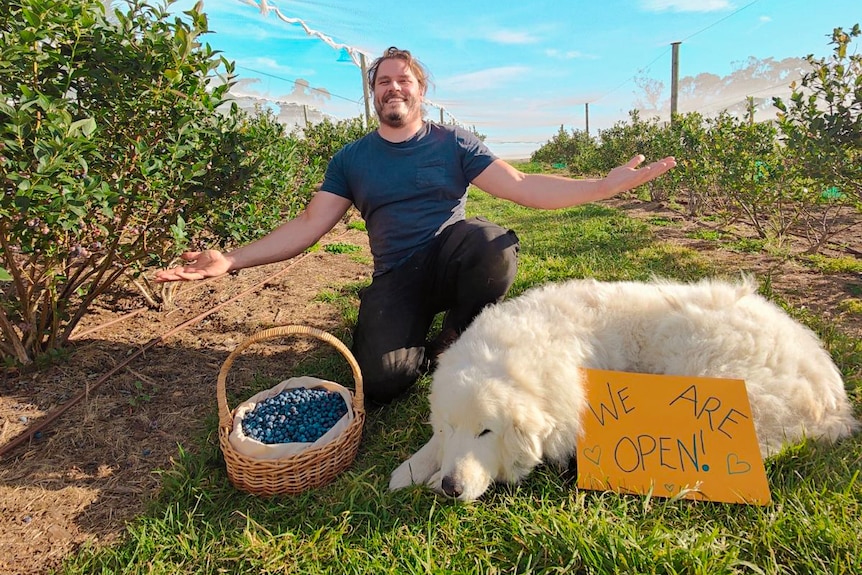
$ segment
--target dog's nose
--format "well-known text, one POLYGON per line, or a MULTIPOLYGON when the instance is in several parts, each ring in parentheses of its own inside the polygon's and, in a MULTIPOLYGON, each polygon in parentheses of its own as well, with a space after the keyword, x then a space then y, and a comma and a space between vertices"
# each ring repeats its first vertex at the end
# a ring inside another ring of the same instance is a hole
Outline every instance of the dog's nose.
POLYGON ((462 490, 461 486, 454 481, 451 476, 444 476, 442 480, 442 488, 445 494, 451 497, 456 497, 461 496, 462 490))

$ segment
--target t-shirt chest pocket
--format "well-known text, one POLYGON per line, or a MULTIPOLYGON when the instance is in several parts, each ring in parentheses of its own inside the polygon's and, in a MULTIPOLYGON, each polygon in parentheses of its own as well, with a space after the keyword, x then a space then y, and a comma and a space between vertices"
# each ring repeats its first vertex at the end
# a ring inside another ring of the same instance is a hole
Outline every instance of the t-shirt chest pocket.
POLYGON ((447 171, 443 163, 438 163, 417 167, 415 178, 416 186, 419 190, 426 190, 438 188, 447 188, 447 171))

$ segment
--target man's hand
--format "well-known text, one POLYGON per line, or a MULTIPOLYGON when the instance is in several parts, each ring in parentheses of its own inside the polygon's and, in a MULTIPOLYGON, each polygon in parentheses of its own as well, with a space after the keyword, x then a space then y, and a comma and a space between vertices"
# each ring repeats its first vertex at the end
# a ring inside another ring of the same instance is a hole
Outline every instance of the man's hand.
POLYGON ((676 161, 674 157, 670 156, 642 167, 637 168, 646 158, 642 155, 638 154, 625 164, 612 169, 604 179, 603 183, 606 189, 602 195, 608 198, 621 192, 635 188, 660 176, 676 166, 676 161))
POLYGON ((222 275, 231 270, 231 262, 219 250, 207 250, 200 252, 185 252, 180 256, 189 264, 156 272, 155 277, 155 282, 165 282, 187 280, 198 280, 222 275))

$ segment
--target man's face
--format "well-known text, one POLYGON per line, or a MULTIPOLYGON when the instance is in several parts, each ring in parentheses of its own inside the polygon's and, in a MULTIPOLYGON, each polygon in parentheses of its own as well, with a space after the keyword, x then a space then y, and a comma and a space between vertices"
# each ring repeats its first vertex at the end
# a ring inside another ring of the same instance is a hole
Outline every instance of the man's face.
POLYGON ((416 77, 405 61, 398 59, 387 59, 380 63, 374 87, 374 106, 381 123, 394 128, 399 128, 421 117, 422 90, 416 77))

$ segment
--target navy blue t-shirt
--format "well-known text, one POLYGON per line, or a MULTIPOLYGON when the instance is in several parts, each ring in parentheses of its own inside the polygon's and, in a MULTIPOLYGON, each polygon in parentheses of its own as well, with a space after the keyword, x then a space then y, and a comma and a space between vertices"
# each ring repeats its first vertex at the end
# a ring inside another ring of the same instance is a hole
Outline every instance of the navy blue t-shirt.
POLYGON ((379 275, 396 266, 425 245, 450 224, 464 219, 468 184, 497 158, 474 134, 462 128, 426 122, 424 127, 409 140, 398 143, 387 142, 375 131, 349 144, 335 154, 328 166, 321 189, 351 200, 365 220, 374 261, 374 274, 379 275))

